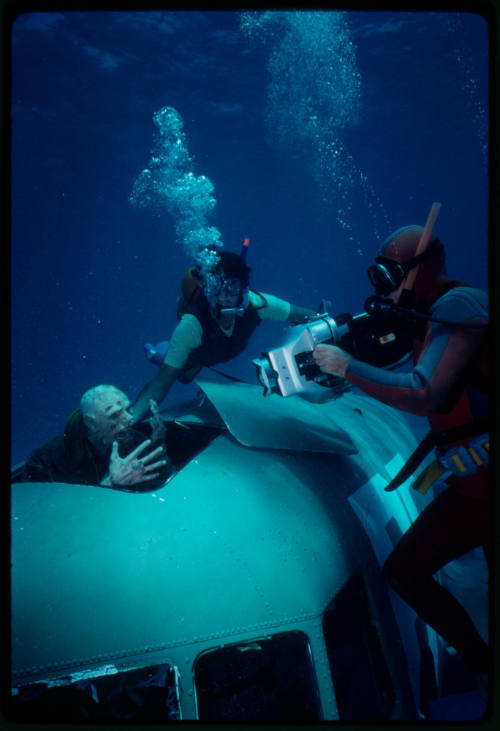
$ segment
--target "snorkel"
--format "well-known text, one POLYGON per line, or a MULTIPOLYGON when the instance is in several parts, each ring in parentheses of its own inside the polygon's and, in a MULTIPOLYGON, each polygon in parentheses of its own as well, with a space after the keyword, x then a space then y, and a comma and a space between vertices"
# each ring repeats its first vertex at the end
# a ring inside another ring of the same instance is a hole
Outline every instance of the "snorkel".
MULTIPOLYGON (((441 203, 434 202, 431 207, 426 223, 415 252, 414 258, 424 253, 427 249, 435 223, 441 207, 441 203)), ((412 292, 419 268, 419 264, 408 272, 405 283, 397 304, 402 307, 409 307, 412 292)))
POLYGON ((249 238, 245 238, 243 242, 242 247, 240 254, 241 257, 246 264, 246 260, 249 244, 250 244, 250 240, 249 238))

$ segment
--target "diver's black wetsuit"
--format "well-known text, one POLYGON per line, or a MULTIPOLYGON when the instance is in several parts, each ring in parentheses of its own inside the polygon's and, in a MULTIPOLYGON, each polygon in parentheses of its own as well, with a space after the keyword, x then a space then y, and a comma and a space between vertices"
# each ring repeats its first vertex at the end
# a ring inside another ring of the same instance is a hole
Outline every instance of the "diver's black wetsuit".
POLYGON ((254 331, 262 321, 257 308, 250 304, 246 309, 243 315, 235 317, 233 331, 230 336, 225 335, 211 313, 209 305, 203 296, 196 302, 185 308, 184 313, 194 315, 201 325, 203 334, 201 344, 190 353, 177 380, 187 382, 193 379, 191 374, 198 372, 202 367, 210 367, 233 359, 245 349, 254 331))

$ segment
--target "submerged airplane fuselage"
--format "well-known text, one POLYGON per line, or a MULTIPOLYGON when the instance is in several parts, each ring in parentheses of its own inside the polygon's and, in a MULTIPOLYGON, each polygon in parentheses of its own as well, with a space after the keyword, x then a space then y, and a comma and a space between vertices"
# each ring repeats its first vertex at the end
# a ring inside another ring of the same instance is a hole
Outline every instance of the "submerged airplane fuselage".
MULTIPOLYGON (((72 693, 68 707, 82 707, 86 718, 315 721, 342 719, 363 720, 420 719, 433 687, 423 688, 422 677, 439 678, 443 643, 383 583, 380 566, 427 499, 404 485, 394 494, 382 490, 416 445, 414 435, 399 413, 363 395, 351 392, 327 403, 310 403, 302 398, 262 397, 257 386, 203 382, 199 383, 222 430, 161 488, 149 493, 129 493, 83 485, 24 483, 12 485, 12 681, 17 710, 33 692, 50 709, 50 694, 72 693), (156 711, 152 691, 162 698, 156 711)), ((168 418, 192 434, 206 423, 206 416, 189 411, 168 418)))

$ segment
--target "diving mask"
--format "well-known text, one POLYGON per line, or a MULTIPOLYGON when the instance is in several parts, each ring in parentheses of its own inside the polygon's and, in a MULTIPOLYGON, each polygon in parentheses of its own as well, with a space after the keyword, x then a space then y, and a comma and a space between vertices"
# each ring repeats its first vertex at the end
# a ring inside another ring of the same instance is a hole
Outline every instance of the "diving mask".
POLYGON ((410 271, 417 266, 435 250, 436 244, 433 243, 422 253, 412 258, 402 265, 395 260, 381 255, 375 258, 375 264, 370 266, 367 270, 368 277, 377 295, 385 297, 397 289, 402 283, 410 271))

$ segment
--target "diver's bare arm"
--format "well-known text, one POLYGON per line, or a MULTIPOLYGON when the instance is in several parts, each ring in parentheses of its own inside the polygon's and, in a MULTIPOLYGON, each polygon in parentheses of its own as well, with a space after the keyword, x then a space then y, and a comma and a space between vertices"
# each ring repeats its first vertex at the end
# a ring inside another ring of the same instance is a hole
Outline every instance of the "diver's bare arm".
POLYGON ((180 369, 164 364, 161 367, 156 377, 149 382, 145 386, 139 394, 133 406, 133 424, 144 418, 150 409, 150 399, 153 399, 159 405, 166 396, 178 376, 180 369))
POLYGON ((305 323, 309 320, 317 317, 317 313, 310 309, 304 308, 291 304, 290 307, 290 312, 288 318, 289 321, 295 324, 305 323))

